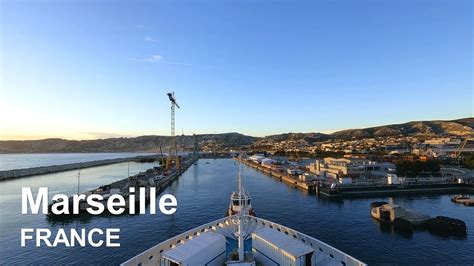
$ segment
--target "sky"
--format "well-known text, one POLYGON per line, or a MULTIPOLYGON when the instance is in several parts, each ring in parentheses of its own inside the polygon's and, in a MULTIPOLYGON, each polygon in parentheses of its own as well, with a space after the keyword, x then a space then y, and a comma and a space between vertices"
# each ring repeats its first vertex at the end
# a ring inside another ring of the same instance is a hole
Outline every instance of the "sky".
POLYGON ((279 1, 247 0, 191 1, 33 0, 0 0, 0 139, 39 139, 53 137, 84 139, 158 134, 170 135, 170 103, 165 93, 174 91, 181 108, 176 110, 176 130, 178 134, 236 132, 256 136, 262 136, 287 132, 326 132, 419 120, 454 119, 473 116, 473 1, 453 0, 279 1))

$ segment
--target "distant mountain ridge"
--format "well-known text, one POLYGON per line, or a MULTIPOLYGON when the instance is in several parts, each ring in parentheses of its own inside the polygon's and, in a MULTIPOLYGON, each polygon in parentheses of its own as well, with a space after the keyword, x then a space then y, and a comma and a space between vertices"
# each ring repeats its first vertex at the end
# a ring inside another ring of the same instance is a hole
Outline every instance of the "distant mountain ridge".
MULTIPOLYGON (((257 140, 279 141, 304 139, 309 143, 338 139, 369 138, 396 136, 404 136, 423 135, 427 136, 466 135, 470 135, 474 134, 474 117, 466 118, 448 121, 437 120, 431 121, 414 121, 401 124, 397 124, 373 127, 361 129, 350 129, 335 132, 331 134, 317 133, 286 133, 268 136, 262 138, 249 136, 233 132, 232 133, 212 134, 202 134, 196 135, 197 140, 200 145, 211 145, 230 148, 239 148, 254 144, 257 140)), ((112 138, 92 140, 70 140, 54 138, 39 140, 11 141, 0 141, 0 153, 34 153, 81 152, 160 152, 160 144, 162 147, 163 152, 167 152, 170 141, 170 136, 159 136, 151 135, 149 136, 141 136, 133 138, 112 138)), ((194 140, 193 136, 183 135, 177 137, 178 146, 188 148, 193 146, 194 140)))
MULTIPOLYGON (((162 136, 150 135, 148 136, 142 136, 131 138, 112 138, 92 140, 69 140, 57 138, 38 140, 10 141, 0 141, 0 153, 34 153, 81 152, 153 152, 160 153, 160 145, 163 153, 167 153, 171 140, 170 136, 162 136)), ((201 144, 210 143, 220 145, 225 145, 229 147, 240 147, 252 144, 257 138, 236 133, 224 133, 222 134, 204 134, 196 135, 197 141, 201 144)), ((192 147, 194 143, 194 136, 184 135, 176 136, 179 147, 192 147)))

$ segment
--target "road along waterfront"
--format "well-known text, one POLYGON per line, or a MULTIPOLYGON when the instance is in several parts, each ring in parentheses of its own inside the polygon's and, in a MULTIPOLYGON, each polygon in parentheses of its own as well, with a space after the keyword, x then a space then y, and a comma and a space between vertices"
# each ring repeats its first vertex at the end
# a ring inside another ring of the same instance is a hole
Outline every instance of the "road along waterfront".
MULTIPOLYGON (((223 217, 228 207, 229 196, 234 189, 237 167, 232 159, 198 160, 197 165, 193 165, 179 178, 170 184, 162 193, 171 193, 178 199, 178 209, 174 215, 132 215, 88 217, 59 221, 49 221, 45 215, 21 215, 21 186, 30 186, 34 189, 40 186, 49 186, 53 193, 73 194, 77 191, 76 171, 71 171, 4 181, 0 188, 0 204, 2 215, 0 222, 0 263, 10 264, 41 263, 45 264, 52 263, 57 264, 74 262, 80 264, 117 264, 126 260, 160 242, 195 227, 223 217), (53 232, 63 227, 66 231, 71 228, 120 228, 120 248, 93 247, 73 248, 60 247, 52 248, 44 247, 38 248, 30 246, 20 248, 19 234, 22 227, 50 228, 53 232)), ((370 217, 369 206, 372 201, 389 201, 387 197, 344 199, 336 201, 314 195, 271 178, 249 167, 243 166, 244 183, 253 198, 253 206, 258 217, 274 221, 321 240, 369 264, 383 263, 410 264, 471 264, 474 260, 471 248, 474 244, 474 209, 450 202, 449 195, 411 196, 394 196, 393 201, 407 207, 418 209, 432 216, 441 215, 458 218, 465 221, 469 229, 467 237, 461 239, 449 238, 433 235, 426 231, 417 231, 411 236, 401 235, 388 228, 382 226, 370 217)), ((100 185, 124 178, 127 173, 127 163, 84 169, 82 173, 84 190, 92 189, 100 185)), ((145 164, 130 163, 131 174, 153 167, 153 163, 145 164)))

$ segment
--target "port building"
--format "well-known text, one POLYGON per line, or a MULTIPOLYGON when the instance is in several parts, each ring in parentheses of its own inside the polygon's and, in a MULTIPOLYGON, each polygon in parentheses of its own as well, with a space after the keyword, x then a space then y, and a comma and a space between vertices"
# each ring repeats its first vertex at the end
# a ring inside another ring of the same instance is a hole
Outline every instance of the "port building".
POLYGON ((373 177, 390 178, 394 179, 393 175, 395 174, 396 168, 395 164, 387 162, 377 162, 361 158, 336 158, 328 157, 321 160, 317 160, 309 165, 308 170, 313 173, 326 177, 335 179, 346 178, 373 177))

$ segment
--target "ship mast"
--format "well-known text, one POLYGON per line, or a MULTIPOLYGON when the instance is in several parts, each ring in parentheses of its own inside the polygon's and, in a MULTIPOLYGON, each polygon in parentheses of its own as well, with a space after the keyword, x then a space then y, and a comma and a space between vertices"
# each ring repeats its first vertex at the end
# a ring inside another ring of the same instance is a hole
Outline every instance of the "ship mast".
MULTIPOLYGON (((240 199, 241 201, 242 199, 243 198, 242 191, 243 193, 242 189, 241 174, 241 158, 239 154, 239 160, 238 177, 238 188, 240 199)), ((241 203, 243 202, 239 202, 241 203)), ((241 204, 240 206, 242 206, 241 204)))
POLYGON ((244 217, 246 210, 246 203, 247 199, 244 197, 241 179, 241 158, 239 154, 239 160, 238 179, 239 199, 240 211, 238 214, 238 230, 237 234, 238 238, 238 252, 239 262, 245 261, 244 260, 244 236, 243 223, 245 218, 244 217))

